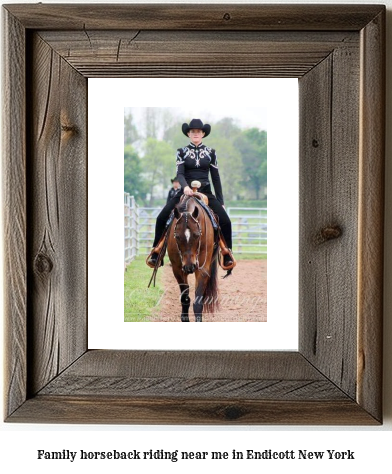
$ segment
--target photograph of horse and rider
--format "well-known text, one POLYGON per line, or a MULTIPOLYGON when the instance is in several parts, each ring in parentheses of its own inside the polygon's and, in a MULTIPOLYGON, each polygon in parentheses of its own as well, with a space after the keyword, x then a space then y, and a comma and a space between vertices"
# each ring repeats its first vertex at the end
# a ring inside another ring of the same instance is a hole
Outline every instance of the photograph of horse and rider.
POLYGON ((230 116, 213 114, 205 110, 202 118, 195 114, 204 111, 175 108, 124 108, 124 322, 265 322, 267 318, 267 138, 265 110, 247 108, 234 110, 230 116))

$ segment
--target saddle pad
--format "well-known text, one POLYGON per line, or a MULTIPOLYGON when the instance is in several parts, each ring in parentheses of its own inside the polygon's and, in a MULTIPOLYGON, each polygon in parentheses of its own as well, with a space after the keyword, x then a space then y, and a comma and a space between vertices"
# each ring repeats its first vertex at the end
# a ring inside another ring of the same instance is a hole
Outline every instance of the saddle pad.
POLYGON ((219 227, 219 225, 215 218, 215 216, 213 213, 212 209, 203 202, 205 201, 199 200, 198 201, 198 202, 205 210, 209 216, 210 218, 214 229, 217 230, 219 227))
MULTIPOLYGON (((197 200, 197 201, 205 210, 210 218, 214 230, 218 230, 219 229, 219 225, 211 208, 208 206, 202 201, 196 198, 192 198, 197 200)), ((165 231, 169 226, 174 218, 174 209, 173 209, 167 221, 165 227, 165 231)))

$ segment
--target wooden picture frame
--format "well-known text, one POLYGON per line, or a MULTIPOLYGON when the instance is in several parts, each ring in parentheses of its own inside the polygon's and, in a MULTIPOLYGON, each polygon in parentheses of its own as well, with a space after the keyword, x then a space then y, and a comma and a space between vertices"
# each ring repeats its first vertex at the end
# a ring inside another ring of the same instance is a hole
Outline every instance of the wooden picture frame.
POLYGON ((382 328, 385 53, 385 6, 375 5, 98 5, 4 5, 4 120, 3 169, 5 250, 5 314, 6 320, 5 419, 9 422, 195 424, 300 424, 367 425, 382 423, 382 328), (143 351, 87 350, 87 77, 298 77, 300 94, 300 229, 299 352, 143 351))

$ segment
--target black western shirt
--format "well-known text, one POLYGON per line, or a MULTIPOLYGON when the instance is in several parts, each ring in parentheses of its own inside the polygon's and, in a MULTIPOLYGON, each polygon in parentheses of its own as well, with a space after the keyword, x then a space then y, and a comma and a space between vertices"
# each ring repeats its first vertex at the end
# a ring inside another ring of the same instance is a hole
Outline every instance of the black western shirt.
POLYGON ((218 167, 216 152, 214 149, 207 146, 202 143, 196 145, 191 142, 190 144, 177 150, 176 167, 177 165, 177 177, 183 189, 187 186, 190 186, 193 180, 197 180, 201 182, 202 187, 210 185, 208 173, 210 172, 217 200, 224 206, 224 202, 220 177, 218 167))

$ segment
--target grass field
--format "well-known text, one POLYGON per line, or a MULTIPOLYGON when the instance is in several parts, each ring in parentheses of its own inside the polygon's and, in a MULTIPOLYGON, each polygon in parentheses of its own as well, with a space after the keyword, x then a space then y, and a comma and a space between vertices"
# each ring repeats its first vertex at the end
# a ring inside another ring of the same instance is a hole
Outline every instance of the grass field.
MULTIPOLYGON (((162 268, 158 271, 156 278, 156 283, 155 288, 152 282, 149 289, 148 286, 153 270, 145 264, 145 260, 146 256, 138 256, 133 260, 124 273, 124 322, 145 322, 151 314, 159 308, 160 299, 164 292, 163 283, 162 279, 163 275, 162 268)), ((233 248, 235 257, 237 261, 244 260, 267 259, 267 254, 251 254, 237 255, 233 248)), ((169 262, 167 255, 165 257, 165 264, 169 262)))
MULTIPOLYGON (((266 260, 267 258, 267 254, 252 253, 242 254, 236 252, 236 247, 234 244, 233 253, 236 261, 245 260, 266 260)), ((250 247, 246 250, 250 251, 250 247)))
POLYGON ((124 322, 142 322, 147 317, 151 315, 154 307, 159 306, 159 300, 163 293, 162 272, 158 271, 156 278, 156 283, 155 288, 152 282, 149 289, 148 286, 153 270, 145 264, 146 256, 138 256, 133 260, 124 273, 124 322))

